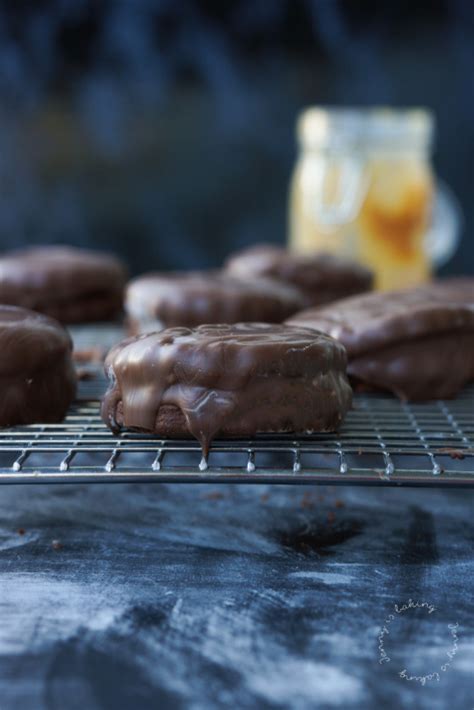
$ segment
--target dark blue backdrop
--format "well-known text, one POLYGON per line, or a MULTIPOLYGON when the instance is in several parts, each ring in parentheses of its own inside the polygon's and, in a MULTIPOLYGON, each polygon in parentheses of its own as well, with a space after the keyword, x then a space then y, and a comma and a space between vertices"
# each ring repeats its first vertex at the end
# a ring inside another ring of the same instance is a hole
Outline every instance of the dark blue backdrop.
POLYGON ((301 107, 311 103, 425 105, 436 111, 439 127, 435 163, 438 171, 457 193, 465 213, 464 242, 446 271, 474 271, 472 175, 474 158, 474 4, 467 0, 396 2, 317 0, 228 0, 221 2, 190 0, 134 0, 97 3, 85 0, 47 0, 4 4, 0 9, 0 246, 8 247, 29 242, 60 241, 114 248, 129 260, 132 270, 215 265, 229 250, 255 240, 284 241, 286 229, 287 185, 295 157, 294 120, 301 107))

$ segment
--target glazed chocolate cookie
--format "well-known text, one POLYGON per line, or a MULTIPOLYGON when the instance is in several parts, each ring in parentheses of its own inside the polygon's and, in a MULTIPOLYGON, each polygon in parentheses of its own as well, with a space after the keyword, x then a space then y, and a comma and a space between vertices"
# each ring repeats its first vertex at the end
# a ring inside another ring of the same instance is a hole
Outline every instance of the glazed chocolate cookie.
POLYGON ((102 404, 102 418, 114 432, 126 428, 153 433, 161 437, 180 437, 192 435, 201 443, 205 454, 214 436, 250 436, 266 432, 307 432, 332 431, 338 427, 351 403, 351 390, 345 375, 346 357, 343 347, 332 339, 309 329, 254 323, 229 325, 203 325, 194 329, 173 328, 128 339, 114 348, 106 359, 105 370, 111 384, 102 404))
POLYGON ((1 386, 0 409, 0 426, 4 427, 18 425, 59 422, 63 419, 75 395, 76 387, 76 377, 72 359, 72 342, 65 328, 56 321, 48 317, 25 309, 12 306, 0 306, 0 378, 1 386))
POLYGON ((410 290, 369 294, 342 300, 325 308, 309 309, 290 318, 288 322, 293 325, 311 327, 329 334, 344 344, 349 357, 348 372, 353 381, 392 391, 402 399, 425 400, 454 396, 464 384, 474 379, 474 279, 462 278, 436 282, 410 290))
POLYGON ((324 304, 349 296, 369 291, 373 285, 373 273, 352 261, 326 253, 319 253, 312 255, 295 255, 280 247, 268 244, 261 244, 246 249, 231 256, 226 263, 226 269, 231 274, 248 278, 261 276, 273 278, 298 287, 304 295, 306 307, 324 304))
POLYGON ((53 317, 64 323, 88 322, 112 319, 121 312, 123 304, 123 294, 126 278, 125 268, 119 260, 112 255, 70 247, 56 246, 44 246, 9 252, 0 257, 0 302, 32 309, 53 317))
POLYGON ((241 321, 251 321, 280 322, 303 307, 304 302, 300 293, 294 288, 278 282, 260 278, 251 281, 233 276, 221 271, 208 272, 158 273, 146 274, 130 282, 127 288, 125 305, 130 332, 134 334, 156 330, 167 327, 182 326, 192 327, 205 323, 235 323, 241 321))

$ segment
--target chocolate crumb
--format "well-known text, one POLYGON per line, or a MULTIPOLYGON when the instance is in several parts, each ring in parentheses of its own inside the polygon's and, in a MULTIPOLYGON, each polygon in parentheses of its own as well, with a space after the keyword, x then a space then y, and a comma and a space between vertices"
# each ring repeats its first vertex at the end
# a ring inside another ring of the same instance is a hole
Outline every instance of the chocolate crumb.
POLYGON ((54 550, 58 550, 62 549, 63 545, 60 541, 61 540, 53 539, 51 545, 54 550))
POLYGON ((83 381, 91 380, 95 378, 96 374, 93 372, 84 368, 78 368, 76 372, 78 380, 83 381))
POLYGON ((18 534, 22 536, 25 534, 25 529, 21 528, 20 527, 17 531, 18 534))
POLYGON ((335 502, 336 509, 337 508, 341 508, 345 506, 345 504, 343 500, 337 499, 335 502))
POLYGON ((327 518, 329 523, 333 523, 335 519, 335 515, 333 511, 329 511, 327 515, 327 518))
POLYGON ((305 491, 302 497, 301 502, 300 504, 302 509, 304 509, 313 508, 315 503, 311 493, 307 491, 305 491))
POLYGON ((463 450, 446 447, 447 448, 442 448, 438 450, 438 454, 445 454, 449 455, 452 459, 463 460, 465 457, 465 453, 463 450))

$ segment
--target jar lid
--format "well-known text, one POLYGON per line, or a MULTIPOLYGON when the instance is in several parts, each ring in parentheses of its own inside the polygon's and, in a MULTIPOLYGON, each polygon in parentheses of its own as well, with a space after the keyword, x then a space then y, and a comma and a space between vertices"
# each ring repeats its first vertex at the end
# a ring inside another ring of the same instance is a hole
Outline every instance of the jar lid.
POLYGON ((402 149, 429 150, 433 141, 435 125, 434 116, 429 110, 422 108, 396 109, 379 107, 363 108, 311 107, 301 112, 297 125, 297 136, 304 149, 323 149, 338 150, 355 148, 368 151, 376 149, 402 149))

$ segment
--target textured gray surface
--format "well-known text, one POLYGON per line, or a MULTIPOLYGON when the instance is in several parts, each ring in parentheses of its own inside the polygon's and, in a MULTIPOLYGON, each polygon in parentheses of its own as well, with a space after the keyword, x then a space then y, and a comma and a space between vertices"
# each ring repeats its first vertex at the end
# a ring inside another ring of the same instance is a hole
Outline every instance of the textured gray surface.
POLYGON ((231 486, 145 485, 4 487, 0 489, 0 708, 4 710, 195 707, 283 708, 354 707, 470 708, 474 707, 473 562, 474 523, 471 493, 421 490, 231 486), (402 669, 419 676, 439 671, 454 643, 448 624, 456 624, 457 646, 449 668, 424 684, 397 676, 402 669), (395 616, 382 643, 390 661, 381 664, 378 636, 390 612, 395 616), (425 608, 394 614, 394 608, 411 600, 436 606, 430 615, 425 608))

